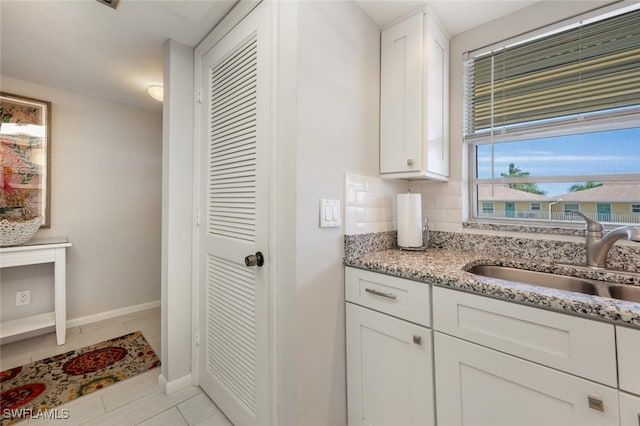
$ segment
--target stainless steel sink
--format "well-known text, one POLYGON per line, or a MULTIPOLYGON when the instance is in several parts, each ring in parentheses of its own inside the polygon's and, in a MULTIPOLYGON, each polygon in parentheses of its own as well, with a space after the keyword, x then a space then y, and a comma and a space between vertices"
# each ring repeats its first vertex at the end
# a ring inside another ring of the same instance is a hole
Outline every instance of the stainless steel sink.
POLYGON ((608 287, 609 293, 612 298, 636 302, 640 303, 640 287, 627 285, 610 285, 608 287))
POLYGON ((585 294, 611 298, 640 303, 640 286, 621 284, 556 274, 532 271, 508 267, 492 265, 476 265, 465 270, 470 273, 487 277, 517 282, 585 294))
POLYGON ((488 277, 529 284, 592 295, 601 295, 595 283, 590 280, 574 277, 541 272, 531 271, 501 266, 489 265, 477 265, 468 269, 467 272, 488 277))

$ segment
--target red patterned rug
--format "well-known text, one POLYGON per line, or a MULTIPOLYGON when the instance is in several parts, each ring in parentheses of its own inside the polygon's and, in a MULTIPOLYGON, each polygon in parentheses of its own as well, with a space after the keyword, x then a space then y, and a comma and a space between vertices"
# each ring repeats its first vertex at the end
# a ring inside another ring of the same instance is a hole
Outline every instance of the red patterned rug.
POLYGON ((25 418, 60 418, 65 416, 64 410, 52 410, 57 406, 87 394, 154 368, 160 365, 160 361, 140 331, 136 332, 80 349, 37 361, 15 368, 0 372, 0 406, 2 415, 0 425, 9 425, 25 418))

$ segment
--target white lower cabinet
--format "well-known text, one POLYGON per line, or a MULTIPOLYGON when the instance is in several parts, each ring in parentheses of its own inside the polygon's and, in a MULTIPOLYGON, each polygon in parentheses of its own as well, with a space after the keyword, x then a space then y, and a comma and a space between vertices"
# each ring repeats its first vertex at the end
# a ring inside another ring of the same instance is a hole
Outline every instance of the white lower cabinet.
POLYGON ((470 426, 640 426, 640 330, 591 320, 482 296, 352 268, 346 268, 346 311, 348 420, 349 426, 410 426, 415 425, 470 426))
POLYGON ((436 332, 434 338, 437 421, 439 425, 492 426, 566 425, 595 426, 619 425, 617 390, 465 341, 436 332))
POLYGON ((619 388, 623 391, 629 392, 635 394, 640 395, 640 330, 620 326, 616 326, 616 334, 619 384, 619 388))
POLYGON ((619 387, 621 391, 619 395, 620 401, 620 414, 622 426, 640 426, 640 396, 640 375, 640 330, 624 327, 616 326, 618 363, 619 387))
POLYGON ((632 395, 622 392, 621 391, 619 396, 620 400, 620 422, 621 426, 640 426, 640 397, 632 395))
POLYGON ((347 302, 346 307, 348 414, 348 425, 353 426, 357 425, 378 426, 395 426, 434 425, 432 341, 432 330, 347 302))

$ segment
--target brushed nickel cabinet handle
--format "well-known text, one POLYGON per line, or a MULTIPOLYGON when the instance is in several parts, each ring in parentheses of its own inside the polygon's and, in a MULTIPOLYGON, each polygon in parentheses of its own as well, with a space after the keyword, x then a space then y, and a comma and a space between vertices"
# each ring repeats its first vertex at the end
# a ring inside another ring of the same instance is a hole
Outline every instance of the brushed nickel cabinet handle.
POLYGON ((365 288, 365 291, 369 293, 374 295, 391 299, 395 300, 396 298, 397 300, 397 296, 391 293, 386 293, 375 290, 376 289, 365 288))
POLYGON ((604 404, 602 400, 602 399, 590 396, 588 396, 588 404, 590 408, 601 412, 604 412, 604 404))
POLYGON ((412 167, 414 163, 414 160, 412 159, 407 159, 407 166, 412 167))

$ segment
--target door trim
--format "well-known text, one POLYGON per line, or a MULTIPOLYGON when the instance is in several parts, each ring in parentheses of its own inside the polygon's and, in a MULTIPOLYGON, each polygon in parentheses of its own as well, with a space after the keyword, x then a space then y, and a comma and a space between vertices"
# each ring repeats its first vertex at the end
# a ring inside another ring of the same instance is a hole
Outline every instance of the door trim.
MULTIPOLYGON (((227 34, 254 9, 263 1, 261 0, 240 0, 236 6, 226 15, 220 23, 215 26, 195 48, 195 55, 196 65, 200 62, 202 57, 204 56, 227 34)), ((198 74, 200 71, 194 71, 198 74)))

